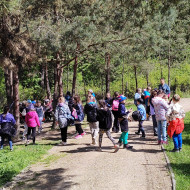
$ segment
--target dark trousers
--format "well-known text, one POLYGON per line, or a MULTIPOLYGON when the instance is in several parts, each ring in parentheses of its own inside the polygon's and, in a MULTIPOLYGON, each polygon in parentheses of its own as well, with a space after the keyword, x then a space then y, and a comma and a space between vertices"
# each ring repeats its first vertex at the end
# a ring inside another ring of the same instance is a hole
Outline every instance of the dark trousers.
POLYGON ((3 148, 4 143, 6 137, 8 139, 10 147, 11 150, 12 148, 12 140, 10 135, 2 135, 1 138, 1 148, 3 148))
POLYGON ((67 142, 67 131, 68 127, 63 127, 65 128, 61 128, 61 137, 63 142, 67 142))
POLYGON ((152 115, 153 126, 154 134, 157 134, 157 125, 156 116, 154 115, 152 115))
POLYGON ((33 142, 34 144, 35 142, 36 128, 37 127, 28 127, 27 138, 28 141, 31 135, 31 131, 32 132, 33 142))
POLYGON ((118 132, 119 130, 119 123, 118 116, 119 118, 118 111, 113 111, 112 109, 112 112, 114 116, 114 122, 113 127, 113 131, 118 132))
POLYGON ((145 132, 143 126, 143 122, 145 122, 141 120, 140 122, 139 120, 139 126, 138 133, 142 132, 142 136, 145 136, 145 132))
POLYGON ((80 136, 83 132, 83 128, 82 130, 81 124, 75 124, 76 130, 79 134, 80 136))

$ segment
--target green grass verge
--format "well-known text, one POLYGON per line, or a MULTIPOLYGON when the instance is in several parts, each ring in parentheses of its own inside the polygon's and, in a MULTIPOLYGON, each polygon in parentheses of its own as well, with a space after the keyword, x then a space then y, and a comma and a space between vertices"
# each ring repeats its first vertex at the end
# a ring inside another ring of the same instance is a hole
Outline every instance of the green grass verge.
POLYGON ((52 148, 54 146, 52 145, 43 143, 45 144, 32 145, 28 145, 26 148, 24 145, 20 145, 14 146, 14 148, 13 152, 10 152, 9 146, 7 146, 2 150, 0 152, 0 187, 6 183, 6 182, 11 181, 12 178, 18 174, 25 168, 30 165, 40 160, 44 154, 46 154, 48 150, 52 148))
POLYGON ((173 171, 175 175, 176 183, 176 189, 179 190, 190 190, 190 112, 188 112, 187 114, 186 112, 185 123, 185 128, 182 134, 183 138, 182 152, 178 153, 174 153, 170 152, 168 152, 174 148, 174 147, 172 139, 169 140, 169 145, 165 147, 167 151, 167 154, 170 160, 173 171))

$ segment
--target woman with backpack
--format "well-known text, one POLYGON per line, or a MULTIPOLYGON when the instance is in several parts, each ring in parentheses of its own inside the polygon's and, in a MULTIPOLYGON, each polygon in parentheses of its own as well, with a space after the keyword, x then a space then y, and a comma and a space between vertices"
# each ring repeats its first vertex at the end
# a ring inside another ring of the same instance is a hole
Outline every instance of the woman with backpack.
POLYGON ((1 148, 0 148, 2 151, 3 147, 5 138, 7 138, 9 142, 10 149, 12 152, 13 148, 12 145, 12 141, 11 137, 15 135, 16 134, 16 130, 14 126, 15 126, 16 122, 13 115, 9 113, 9 109, 10 110, 8 106, 6 106, 5 105, 3 114, 0 115, 0 122, 1 130, 0 128, 1 144, 1 148))
POLYGON ((69 108, 67 104, 65 103, 65 99, 64 97, 60 97, 58 100, 58 104, 56 108, 55 114, 54 114, 57 125, 58 123, 61 131, 61 137, 62 141, 61 143, 62 145, 66 145, 67 143, 67 134, 68 124, 69 124, 68 120, 72 119, 71 113, 69 108))
POLYGON ((86 134, 83 130, 81 126, 81 123, 84 119, 84 114, 82 105, 80 99, 80 97, 76 95, 75 97, 74 95, 74 102, 72 115, 75 119, 75 124, 76 130, 78 133, 78 135, 74 138, 77 139, 82 138, 82 136, 86 134))
POLYGON ((115 91, 114 96, 112 103, 112 112, 114 116, 114 122, 112 130, 113 131, 117 133, 119 132, 119 122, 118 120, 119 114, 118 110, 119 106, 119 100, 120 96, 118 92, 116 92, 115 91))

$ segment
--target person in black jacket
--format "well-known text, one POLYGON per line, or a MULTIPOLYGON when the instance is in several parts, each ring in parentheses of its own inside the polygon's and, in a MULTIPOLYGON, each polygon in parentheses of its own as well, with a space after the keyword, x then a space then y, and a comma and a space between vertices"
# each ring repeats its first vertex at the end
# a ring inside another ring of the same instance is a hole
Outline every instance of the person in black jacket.
POLYGON ((115 151, 113 152, 117 152, 119 150, 119 146, 116 143, 114 139, 111 135, 110 129, 112 125, 112 122, 111 111, 107 108, 106 103, 104 100, 100 100, 99 103, 99 109, 97 111, 97 119, 99 122, 99 146, 98 151, 102 151, 101 146, 102 148, 102 138, 104 133, 106 133, 107 137, 111 140, 114 145, 115 151))
POLYGON ((89 123, 90 128, 92 137, 92 145, 96 145, 97 144, 96 139, 97 135, 98 137, 99 128, 97 120, 97 107, 96 103, 91 101, 90 97, 89 98, 88 96, 87 103, 84 108, 85 115, 86 113, 87 115, 87 120, 89 123))
POLYGON ((118 110, 119 104, 119 98, 120 96, 118 92, 115 92, 114 95, 114 97, 111 104, 112 106, 112 112, 114 116, 114 121, 112 131, 116 132, 117 134, 119 131, 119 122, 118 117, 119 117, 118 113, 119 114, 118 110))
POLYGON ((119 142, 118 143, 120 147, 123 143, 124 147, 122 148, 131 149, 132 149, 133 146, 128 145, 128 121, 127 117, 130 112, 132 112, 132 109, 130 109, 130 110, 126 112, 125 104, 125 100, 128 99, 124 96, 120 96, 119 105, 119 110, 118 108, 119 115, 120 125, 122 133, 119 139, 119 142))

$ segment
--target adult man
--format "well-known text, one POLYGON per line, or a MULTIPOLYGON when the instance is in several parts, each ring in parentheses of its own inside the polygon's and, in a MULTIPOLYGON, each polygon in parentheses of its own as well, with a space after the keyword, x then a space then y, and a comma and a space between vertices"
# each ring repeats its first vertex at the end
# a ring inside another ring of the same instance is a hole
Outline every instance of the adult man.
POLYGON ((170 95, 170 88, 166 83, 165 85, 165 81, 162 77, 160 80, 160 84, 158 88, 164 91, 164 93, 168 95, 169 98, 170 95))

